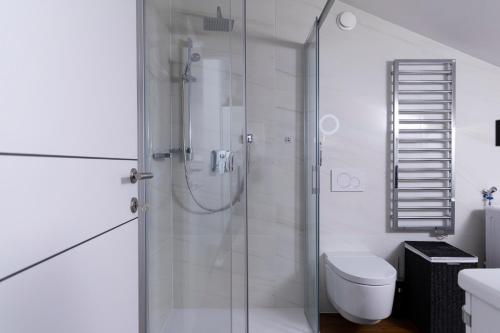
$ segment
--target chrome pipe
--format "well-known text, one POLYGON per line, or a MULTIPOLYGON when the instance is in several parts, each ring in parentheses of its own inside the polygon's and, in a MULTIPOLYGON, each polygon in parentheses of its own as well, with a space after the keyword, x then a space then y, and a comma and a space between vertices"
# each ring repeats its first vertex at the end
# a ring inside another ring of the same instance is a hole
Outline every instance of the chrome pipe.
POLYGON ((418 105, 429 104, 448 104, 453 102, 450 100, 414 100, 400 99, 399 102, 401 104, 414 104, 418 105))
POLYGON ((399 59, 397 60, 399 64, 399 65, 406 66, 413 66, 432 65, 447 65, 451 62, 450 61, 449 59, 399 59))
POLYGON ((408 109, 406 110, 404 109, 399 111, 401 115, 402 114, 443 114, 441 113, 447 114, 451 113, 451 110, 447 109, 442 109, 437 110, 431 109, 408 109))
POLYGON ((453 199, 449 197, 421 197, 417 198, 413 197, 414 198, 406 197, 401 197, 400 196, 399 201, 411 202, 415 201, 416 202, 423 201, 427 202, 440 201, 452 201, 453 199))
POLYGON ((399 187, 398 190, 401 191, 411 191, 409 192, 417 191, 415 192, 422 191, 428 192, 431 191, 447 191, 451 190, 451 187, 411 187, 403 188, 399 187))
POLYGON ((435 216, 415 216, 411 217, 401 216, 396 217, 399 219, 412 220, 439 220, 444 219, 448 220, 451 219, 451 216, 443 216, 439 217, 435 216))
POLYGON ((400 80, 399 83, 400 84, 404 85, 409 84, 425 85, 434 84, 449 84, 453 82, 450 80, 400 80))
POLYGON ((398 160, 401 162, 446 162, 451 161, 451 158, 402 158, 398 160))
POLYGON ((399 75, 448 75, 452 74, 452 71, 448 70, 416 70, 412 71, 402 70, 404 71, 399 71, 399 75))
POLYGON ((399 151, 402 152, 447 152, 451 151, 451 148, 399 148, 399 151))
POLYGON ((436 124, 451 123, 452 120, 448 119, 400 119, 400 124, 420 124, 424 123, 429 124, 436 124))
POLYGON ((433 177, 431 178, 399 178, 397 179, 401 182, 417 182, 421 181, 423 182, 442 181, 449 181, 452 179, 448 177, 433 177))
POLYGON ((430 94, 445 94, 452 93, 452 90, 401 90, 398 92, 402 95, 403 94, 412 94, 410 95, 417 94, 421 94, 425 95, 430 94))
POLYGON ((412 173, 431 172, 448 172, 452 170, 449 168, 399 168, 399 172, 408 173, 412 173))
POLYGON ((399 207, 398 210, 401 211, 408 211, 433 210, 449 210, 453 208, 450 206, 446 206, 444 207, 399 207))
POLYGON ((400 129, 400 132, 403 133, 445 133, 450 132, 453 130, 451 129, 400 129))
POLYGON ((442 139, 437 139, 419 138, 414 138, 412 139, 399 139, 399 143, 447 143, 451 142, 451 139, 446 139, 448 138, 442 139))

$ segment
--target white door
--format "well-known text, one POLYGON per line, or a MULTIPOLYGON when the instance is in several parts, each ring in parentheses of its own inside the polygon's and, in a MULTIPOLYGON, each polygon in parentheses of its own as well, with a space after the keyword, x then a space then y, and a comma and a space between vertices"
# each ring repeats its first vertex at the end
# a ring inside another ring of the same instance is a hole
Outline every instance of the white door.
POLYGON ((138 332, 138 215, 130 210, 131 199, 137 196, 137 185, 130 182, 129 171, 137 166, 137 105, 137 0, 28 0, 14 1, 0 0, 0 130, 0 197, 3 207, 0 231, 0 332, 48 332, 53 333, 138 332))

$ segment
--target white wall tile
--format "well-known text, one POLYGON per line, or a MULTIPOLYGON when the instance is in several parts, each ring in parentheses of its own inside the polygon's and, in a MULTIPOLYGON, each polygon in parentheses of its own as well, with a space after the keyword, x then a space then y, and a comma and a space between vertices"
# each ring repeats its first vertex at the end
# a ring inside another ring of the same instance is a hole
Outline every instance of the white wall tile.
MULTIPOLYGON (((453 58, 457 59, 456 203, 456 234, 448 237, 446 241, 479 256, 481 262, 484 257, 483 203, 480 193, 481 189, 497 184, 499 173, 493 168, 482 171, 484 165, 497 165, 500 160, 494 144, 494 122, 498 117, 496 107, 500 102, 497 92, 500 87, 500 68, 496 67, 342 3, 336 3, 321 32, 320 76, 320 111, 322 115, 330 113, 338 117, 340 124, 339 131, 334 135, 323 139, 323 162, 321 178, 321 188, 329 188, 329 170, 335 168, 362 168, 366 171, 365 192, 347 193, 323 191, 321 198, 321 252, 336 250, 368 250, 386 259, 403 273, 403 253, 401 242, 408 240, 436 240, 427 234, 417 233, 388 233, 389 217, 387 192, 388 188, 389 148, 388 120, 390 109, 388 63, 397 58, 453 58), (345 10, 353 11, 358 17, 358 26, 350 32, 342 31, 337 28, 335 20, 337 14, 345 10)), ((321 292, 323 312, 333 309, 326 299, 324 285, 321 292)))

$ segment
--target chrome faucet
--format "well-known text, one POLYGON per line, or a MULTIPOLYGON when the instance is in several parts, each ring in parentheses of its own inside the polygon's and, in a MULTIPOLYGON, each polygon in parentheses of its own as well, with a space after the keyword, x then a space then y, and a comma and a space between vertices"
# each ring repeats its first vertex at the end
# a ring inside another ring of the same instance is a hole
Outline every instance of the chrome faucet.
POLYGON ((497 192, 498 188, 494 186, 487 190, 486 189, 482 191, 483 197, 483 199, 488 201, 488 205, 491 206, 491 203, 494 198, 493 195, 493 193, 497 192))

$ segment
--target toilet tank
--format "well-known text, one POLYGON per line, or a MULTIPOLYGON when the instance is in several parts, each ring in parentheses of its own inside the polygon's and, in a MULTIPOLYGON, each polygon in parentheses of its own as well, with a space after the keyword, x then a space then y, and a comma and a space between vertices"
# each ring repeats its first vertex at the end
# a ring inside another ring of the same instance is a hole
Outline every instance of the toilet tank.
POLYGON ((485 229, 486 235, 485 239, 486 247, 486 264, 485 262, 487 268, 500 268, 500 207, 487 207, 485 213, 485 229))

